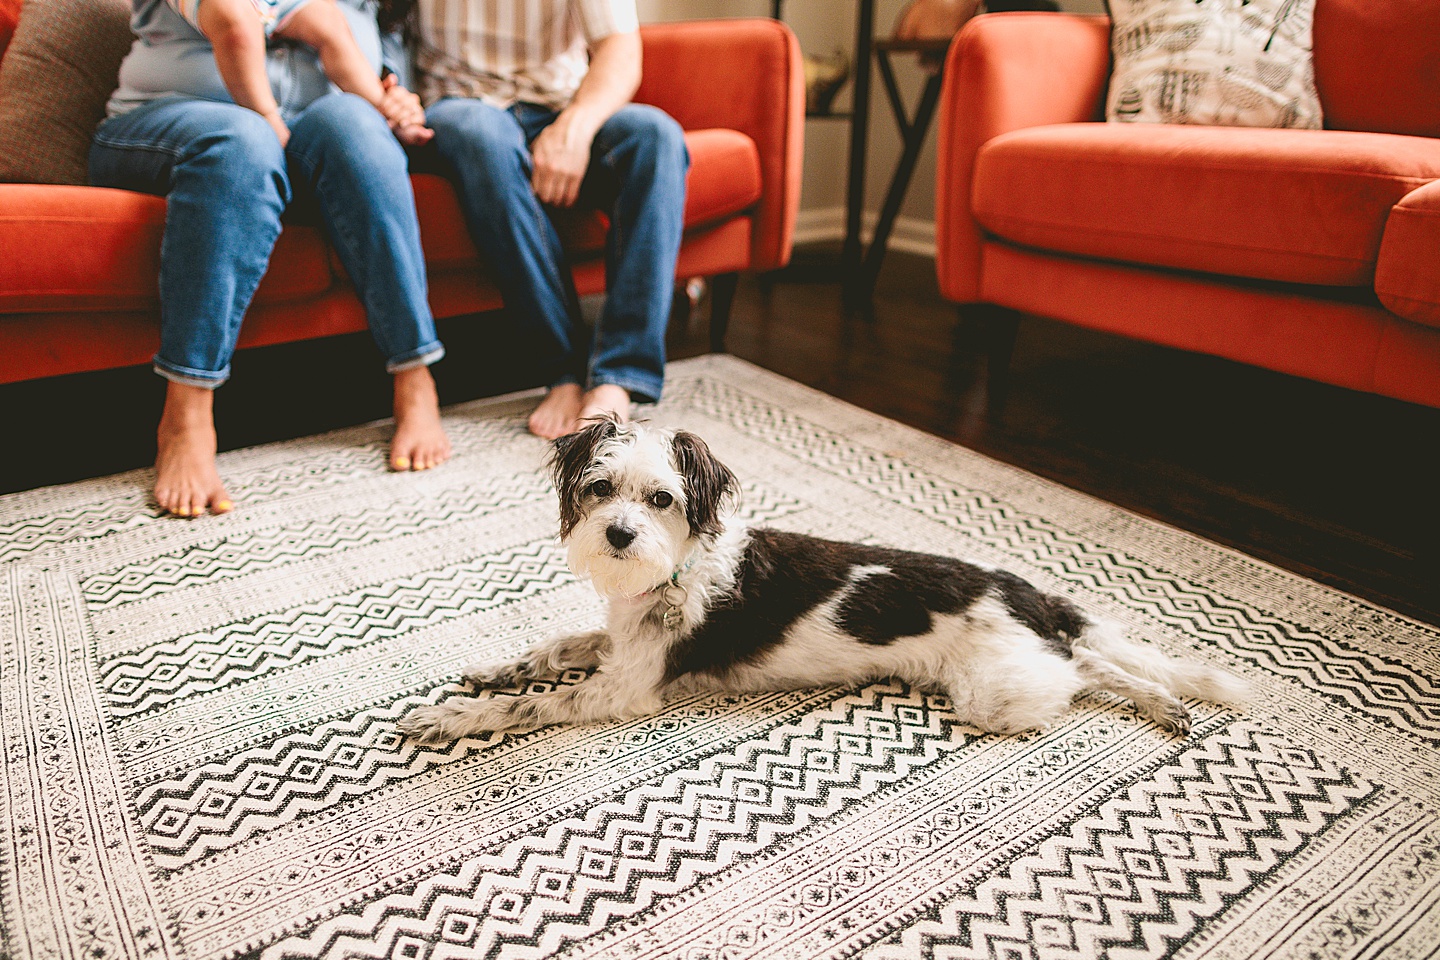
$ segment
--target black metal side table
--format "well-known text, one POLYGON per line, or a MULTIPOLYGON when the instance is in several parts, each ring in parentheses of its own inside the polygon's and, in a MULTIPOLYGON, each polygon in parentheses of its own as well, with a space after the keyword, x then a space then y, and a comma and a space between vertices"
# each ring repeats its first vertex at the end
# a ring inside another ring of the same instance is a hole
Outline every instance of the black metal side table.
MULTIPOLYGON (((859 277, 863 253, 861 239, 868 132, 871 70, 869 52, 872 48, 875 0, 855 0, 855 41, 852 74, 853 106, 849 116, 849 146, 845 236, 841 256, 841 274, 845 277, 859 277)), ((770 0, 774 19, 783 19, 784 0, 770 0)))
POLYGON ((877 64, 904 144, 902 153, 896 165, 878 221, 859 274, 860 292, 867 300, 873 291, 886 251, 889 239, 935 112, 942 86, 944 62, 950 43, 949 38, 934 40, 906 40, 888 39, 876 41, 873 46, 877 64), (917 55, 930 72, 912 118, 908 112, 895 77, 891 56, 898 53, 917 55))

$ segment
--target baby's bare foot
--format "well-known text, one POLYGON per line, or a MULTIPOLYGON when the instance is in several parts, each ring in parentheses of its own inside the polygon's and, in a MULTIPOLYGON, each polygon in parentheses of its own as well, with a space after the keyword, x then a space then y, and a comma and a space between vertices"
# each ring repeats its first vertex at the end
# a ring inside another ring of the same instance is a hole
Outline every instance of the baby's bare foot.
POLYGON ((394 374, 394 413, 396 428, 390 451, 390 467, 396 471, 425 470, 438 466, 450 459, 452 448, 441 422, 436 388, 428 367, 422 366, 394 374))
POLYGON ((213 395, 211 390, 172 382, 167 389, 167 398, 157 434, 157 455, 154 493, 159 507, 175 516, 194 517, 210 512, 218 514, 231 511, 233 504, 219 476, 215 461, 217 442, 213 421, 213 395))
POLYGON ((578 384, 564 383, 551 388, 528 420, 528 428, 531 433, 545 439, 554 439, 575 432, 579 426, 579 417, 582 406, 583 394, 578 384))
POLYGON ((401 144, 408 146, 418 146, 428 143, 434 136, 434 130, 421 124, 406 124, 396 128, 394 132, 397 139, 401 144))

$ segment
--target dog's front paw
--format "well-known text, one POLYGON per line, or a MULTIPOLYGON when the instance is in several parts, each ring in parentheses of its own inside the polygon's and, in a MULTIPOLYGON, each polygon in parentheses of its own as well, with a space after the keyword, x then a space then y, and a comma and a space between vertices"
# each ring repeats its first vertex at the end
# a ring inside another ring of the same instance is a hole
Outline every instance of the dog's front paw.
POLYGON ((417 708, 398 722, 397 727, 402 734, 424 743, 432 744, 455 740, 469 732, 469 727, 464 718, 464 714, 453 706, 451 701, 441 704, 424 706, 417 708))
POLYGON ((438 743, 498 731, 520 731, 532 729, 537 725, 535 712, 518 698, 484 699, 457 697, 438 704, 419 707, 399 722, 398 727, 401 732, 426 743, 438 743))
POLYGON ((512 686, 527 676, 524 663, 519 661, 497 661, 482 661, 464 668, 462 672, 463 679, 479 686, 512 686))

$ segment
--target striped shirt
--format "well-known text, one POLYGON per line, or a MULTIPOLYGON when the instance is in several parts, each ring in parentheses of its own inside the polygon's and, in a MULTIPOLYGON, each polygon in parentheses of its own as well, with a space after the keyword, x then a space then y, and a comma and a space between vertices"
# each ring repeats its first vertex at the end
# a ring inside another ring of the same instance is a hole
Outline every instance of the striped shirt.
POLYGON ((444 97, 480 98, 502 109, 520 101, 561 109, 569 104, 588 69, 588 46, 608 36, 638 31, 639 24, 635 0, 418 0, 419 19, 417 63, 421 76, 419 91, 427 106, 444 97))

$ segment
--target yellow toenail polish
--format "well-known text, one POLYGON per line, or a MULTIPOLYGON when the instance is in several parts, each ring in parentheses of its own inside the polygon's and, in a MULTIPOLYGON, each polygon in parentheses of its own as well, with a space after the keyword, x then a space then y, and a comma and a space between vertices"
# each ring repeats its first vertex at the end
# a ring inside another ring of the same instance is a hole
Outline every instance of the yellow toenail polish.
POLYGON ((229 511, 233 506, 232 502, 228 500, 219 501, 215 506, 217 511, 229 511))
POLYGON ((397 459, 393 462, 397 470, 406 470, 410 468, 410 462, 409 458, 402 457, 397 459))

